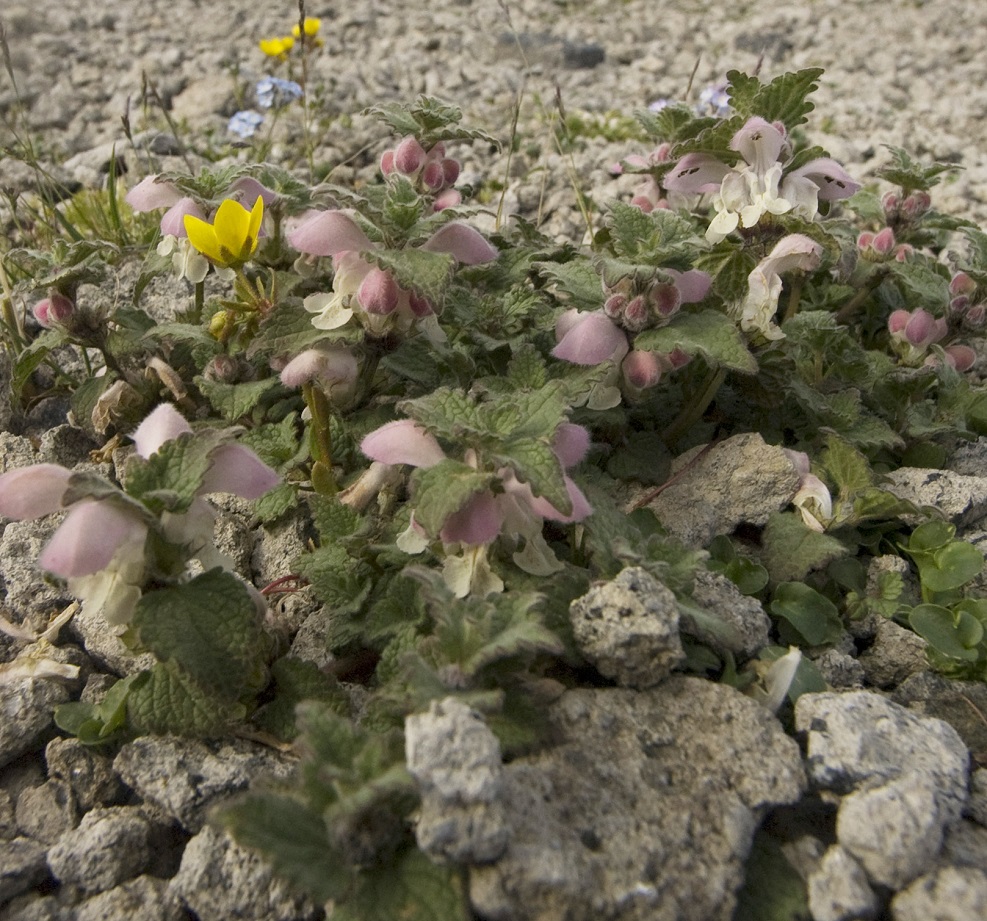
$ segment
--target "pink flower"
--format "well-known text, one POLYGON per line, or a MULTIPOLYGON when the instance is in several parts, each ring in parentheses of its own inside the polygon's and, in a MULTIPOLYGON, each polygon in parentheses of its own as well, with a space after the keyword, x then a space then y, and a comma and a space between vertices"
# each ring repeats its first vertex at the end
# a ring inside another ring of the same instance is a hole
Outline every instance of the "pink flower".
POLYGON ((556 324, 556 337, 558 343, 551 353, 554 357, 580 365, 594 365, 609 360, 619 361, 629 349, 626 333, 601 311, 583 313, 571 308, 560 316, 556 324))
POLYGON ((53 290, 48 297, 43 299, 35 304, 32 309, 33 314, 42 327, 47 328, 63 324, 74 314, 75 306, 73 301, 62 293, 53 290))
POLYGON ((330 345, 303 351, 283 368, 280 375, 282 383, 287 387, 298 387, 307 382, 314 381, 322 385, 330 394, 337 388, 344 388, 354 383, 358 375, 358 366, 356 358, 345 348, 330 345))

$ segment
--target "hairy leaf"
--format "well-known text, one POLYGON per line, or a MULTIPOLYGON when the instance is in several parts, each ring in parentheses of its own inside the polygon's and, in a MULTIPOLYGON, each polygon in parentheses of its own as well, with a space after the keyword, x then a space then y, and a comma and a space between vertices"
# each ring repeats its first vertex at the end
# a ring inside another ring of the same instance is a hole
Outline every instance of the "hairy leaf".
POLYGON ((809 586, 800 582, 784 582, 777 587, 770 605, 770 610, 772 614, 787 621, 811 647, 836 642, 842 633, 843 627, 837 609, 833 603, 809 586))
POLYGON ((702 355, 710 364, 750 374, 757 373, 757 363, 754 357, 748 350, 734 322, 724 315, 711 309, 697 313, 680 312, 674 316, 668 325, 657 329, 646 330, 637 336, 634 343, 634 348, 667 354, 678 348, 689 355, 702 355))
POLYGON ((127 699, 128 721, 138 732, 201 737, 220 735, 229 729, 230 725, 242 719, 244 715, 244 707, 208 693, 174 662, 158 663, 148 674, 147 682, 134 683, 127 699))
POLYGON ((842 542, 826 534, 821 534, 808 528, 797 513, 783 512, 775 514, 768 522, 762 535, 763 548, 763 562, 773 581, 782 582, 804 578, 810 571, 821 568, 836 559, 847 554, 847 549, 842 542))
POLYGON ((446 520, 464 506, 472 496, 490 488, 496 479, 494 474, 480 471, 460 462, 450 459, 445 459, 431 468, 416 470, 412 476, 415 499, 415 520, 431 537, 437 536, 446 520))
POLYGON ((276 377, 236 384, 213 381, 199 375, 195 380, 196 384, 209 401, 213 408, 230 422, 235 423, 249 415, 268 393, 280 386, 276 377))

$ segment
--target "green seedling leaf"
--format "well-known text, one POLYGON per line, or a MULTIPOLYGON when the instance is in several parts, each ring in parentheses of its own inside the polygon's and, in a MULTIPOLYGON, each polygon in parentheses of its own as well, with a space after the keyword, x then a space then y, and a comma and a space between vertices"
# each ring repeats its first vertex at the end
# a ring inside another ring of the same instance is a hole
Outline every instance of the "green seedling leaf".
POLYGON ((812 570, 822 568, 837 558, 847 555, 848 551, 842 542, 827 534, 821 534, 808 528, 797 513, 783 512, 775 515, 769 520, 762 536, 763 552, 762 562, 773 580, 779 582, 802 579, 812 570))
POLYGON ((802 878, 782 852, 781 841, 763 829, 755 837, 750 855, 747 862, 744 886, 740 892, 734 921, 798 921, 810 917, 807 890, 802 878))
POLYGON ((247 692, 260 690, 266 681, 266 659, 270 645, 255 604, 243 582, 231 573, 216 568, 196 577, 188 583, 147 593, 138 602, 133 623, 143 643, 162 661, 175 663, 201 687, 213 693, 232 700, 247 692))
POLYGON ((792 626, 808 645, 817 646, 835 642, 842 635, 843 627, 837 609, 833 603, 809 586, 800 582, 786 582, 778 586, 770 605, 770 610, 772 614, 785 620, 792 626))
POLYGON ((971 544, 960 541, 953 541, 929 555, 922 554, 915 557, 923 589, 938 593, 951 591, 957 589, 971 581, 979 575, 984 566, 984 557, 982 552, 971 544))
POLYGON ((218 816, 220 822, 242 846, 261 852, 273 865, 277 872, 320 903, 343 896, 351 884, 352 874, 341 853, 330 845, 325 822, 321 814, 292 796, 274 793, 251 793, 233 806, 223 809, 218 816))
POLYGON ((662 353, 669 353, 679 348, 688 355, 702 355, 710 364, 749 374, 756 373, 758 366, 755 358, 747 349, 735 323, 723 314, 710 310, 699 313, 679 312, 667 326, 642 332, 635 339, 634 346, 638 349, 662 353))
POLYGON ((472 915, 468 907, 461 877, 453 868, 435 866, 420 850, 412 848, 402 852, 394 865, 361 873, 353 896, 333 908, 333 921, 463 921, 467 921, 472 915))
POLYGON ((56 708, 54 715, 56 726, 75 735, 85 744, 99 744, 108 740, 119 730, 126 726, 127 716, 127 698, 133 685, 146 681, 145 674, 139 673, 117 681, 107 692, 102 701, 97 704, 80 701, 69 702, 56 708))
POLYGON ((911 535, 906 549, 910 554, 921 553, 930 553, 943 548, 953 541, 956 530, 954 525, 942 519, 937 519, 925 523, 916 528, 911 535))
POLYGON ((446 459, 429 468, 414 470, 412 481, 415 498, 415 520, 430 536, 436 537, 449 517, 459 511, 474 495, 490 488, 497 478, 495 474, 479 471, 463 463, 450 459, 446 459))
POLYGON ((922 604, 913 608, 909 616, 909 625, 933 647, 941 653, 952 658, 975 662, 979 654, 977 647, 984 637, 984 627, 980 620, 968 611, 961 609, 954 613, 942 606, 933 604, 922 604))

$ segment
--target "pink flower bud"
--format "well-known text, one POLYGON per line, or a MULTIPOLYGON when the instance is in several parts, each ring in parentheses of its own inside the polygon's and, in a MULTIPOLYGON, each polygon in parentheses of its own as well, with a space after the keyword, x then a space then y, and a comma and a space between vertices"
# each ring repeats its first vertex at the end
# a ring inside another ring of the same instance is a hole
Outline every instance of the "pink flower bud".
POLYGON ((444 173, 441 163, 433 161, 426 163, 422 171, 421 180, 425 187, 431 191, 435 192, 440 190, 443 186, 444 182, 444 173))
POLYGON ((653 286, 650 292, 650 300, 657 314, 663 318, 669 317, 678 310, 682 302, 682 297, 678 287, 673 283, 661 283, 653 286))
POLYGON ((631 204, 637 207, 646 214, 651 213, 654 209, 654 205, 648 197, 643 195, 638 195, 631 199, 631 204))
POLYGON ((664 356, 663 359, 669 366, 671 370, 677 370, 685 366, 691 362, 692 358, 678 347, 671 352, 664 356))
POLYGON ((957 371, 961 373, 970 369, 976 361, 977 356, 974 350, 968 346, 962 345, 951 345, 945 348, 946 361, 957 371))
POLYGON ((71 299, 57 291, 52 291, 49 297, 37 302, 32 309, 34 316, 42 327, 47 328, 63 324, 70 318, 74 311, 75 306, 71 299))
POLYGON ((660 380, 662 371, 660 362, 654 353, 641 350, 632 350, 625 358, 621 366, 623 376, 629 385, 640 390, 656 385, 660 380))
POLYGON ((949 302, 948 308, 950 315, 954 317, 961 316, 966 312, 970 305, 970 297, 965 294, 954 296, 949 302))
POLYGON ((428 157, 431 159, 441 159, 445 158, 446 152, 446 148, 444 142, 438 142, 432 146, 428 152, 428 157))
POLYGON ((983 304, 977 304, 967 310, 963 318, 963 325, 972 330, 981 330, 987 323, 987 307, 983 304))
POLYGON ((453 186, 458 179, 461 171, 460 163, 457 160, 449 158, 443 158, 441 162, 445 186, 453 186))
POLYGON ((649 159, 654 163, 659 163, 668 162, 673 144, 666 142, 662 142, 652 153, 649 159))
POLYGON ((916 191, 905 198, 901 205, 901 210, 904 215, 910 219, 914 219, 926 213, 931 206, 931 196, 926 191, 916 191))
POLYGON ((391 275, 387 272, 378 268, 371 268, 361 283, 357 295, 358 301, 367 313, 378 315, 387 315, 394 311, 398 305, 399 291, 398 286, 391 275))
POLYGON ((940 336, 936 320, 930 313, 920 308, 913 312, 904 329, 904 335, 909 344, 918 348, 923 348, 945 335, 945 329, 940 336))
POLYGON ((395 153, 393 149, 388 149, 381 155, 380 166, 381 171, 385 176, 391 174, 395 168, 395 153))
POLYGON ((437 195, 433 203, 433 211, 438 212, 447 208, 458 206, 462 201, 462 197, 459 191, 455 189, 449 188, 437 195))
POLYGON ((911 313, 903 309, 899 309, 894 311, 889 317, 887 323, 889 332, 892 334, 903 332, 908 323, 911 318, 911 313))
POLYGON ((949 284, 949 290, 951 295, 972 295, 975 291, 977 286, 976 283, 967 273, 960 271, 953 275, 949 284))
POLYGON ((904 243, 897 246, 894 251, 894 258, 896 261, 901 263, 906 262, 914 255, 914 247, 910 244, 904 243))
POLYGON ((868 231, 864 231, 859 234, 857 240, 857 249, 862 252, 871 248, 874 240, 874 234, 868 231))
POLYGON ((889 227, 885 227, 874 236, 872 241, 871 246, 875 252, 882 256, 887 255, 891 252, 895 245, 895 238, 893 230, 889 227))
POLYGON ((633 298, 626 304, 623 315, 623 325, 628 329, 632 331, 638 331, 644 328, 647 323, 649 312, 648 306, 643 296, 639 295, 633 298))
POLYGON ((900 195, 896 192, 886 192, 882 197, 881 203, 886 217, 889 221, 897 216, 900 200, 900 195))
POLYGON ((400 172, 407 175, 417 172, 424 162, 426 154, 418 140, 412 136, 408 136, 400 142, 394 152, 394 167, 400 172))
POLYGON ((416 317, 421 318, 430 315, 434 313, 434 307, 429 299, 413 291, 409 292, 409 308, 416 317))
POLYGON ((603 309, 605 314, 612 319, 616 320, 621 316, 628 302, 628 296, 618 293, 610 295, 605 302, 603 309))

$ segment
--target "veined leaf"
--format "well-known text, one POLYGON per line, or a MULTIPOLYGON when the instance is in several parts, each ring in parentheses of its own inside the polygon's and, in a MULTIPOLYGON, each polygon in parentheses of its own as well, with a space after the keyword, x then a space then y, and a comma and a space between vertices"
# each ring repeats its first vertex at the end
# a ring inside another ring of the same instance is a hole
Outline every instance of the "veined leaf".
POLYGON ((697 313, 681 312, 675 315, 668 325, 657 329, 646 330, 638 335, 634 343, 635 348, 654 352, 667 353, 680 349, 688 355, 702 355, 710 364, 750 374, 757 373, 757 363, 754 357, 748 350, 734 322, 723 314, 710 310, 697 313))
POLYGON ((479 471, 463 463, 450 459, 446 459, 427 469, 417 469, 412 476, 415 499, 415 521, 432 537, 437 536, 448 518, 460 510, 474 495, 490 488, 496 479, 495 474, 479 471))

